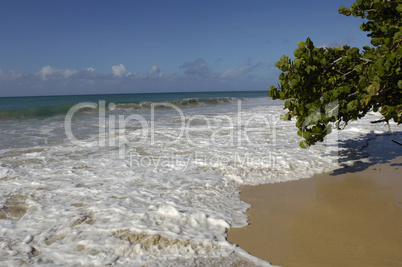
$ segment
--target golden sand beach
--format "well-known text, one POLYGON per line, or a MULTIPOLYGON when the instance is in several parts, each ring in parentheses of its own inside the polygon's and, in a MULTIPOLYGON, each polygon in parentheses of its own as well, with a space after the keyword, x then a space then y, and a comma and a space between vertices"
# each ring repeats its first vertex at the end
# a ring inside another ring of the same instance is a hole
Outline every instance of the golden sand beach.
MULTIPOLYGON (((237 245, 251 254, 278 266, 402 266, 402 156, 394 156, 382 161, 377 159, 370 163, 358 163, 353 166, 338 170, 334 172, 317 175, 311 178, 288 182, 241 187, 241 199, 252 206, 246 213, 250 219, 247 227, 230 229, 228 233, 228 241, 237 245)), ((402 150, 402 147, 393 148, 402 150)))

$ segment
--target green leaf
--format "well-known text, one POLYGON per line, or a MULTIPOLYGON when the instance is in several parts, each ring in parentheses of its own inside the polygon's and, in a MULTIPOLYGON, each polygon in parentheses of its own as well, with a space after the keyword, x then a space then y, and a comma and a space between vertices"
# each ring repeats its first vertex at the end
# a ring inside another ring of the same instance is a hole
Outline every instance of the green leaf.
POLYGON ((287 114, 281 115, 280 118, 281 120, 286 121, 290 120, 291 118, 290 114, 288 112, 287 114))
POLYGON ((349 16, 351 15, 351 13, 350 9, 342 5, 339 9, 338 11, 339 13, 344 15, 349 16))
POLYGON ((361 73, 362 71, 363 66, 361 65, 357 65, 355 66, 355 70, 357 73, 361 73))
POLYGON ((312 127, 312 132, 316 134, 321 133, 322 132, 322 128, 319 126, 316 126, 312 127))
POLYGON ((301 148, 305 149, 309 147, 308 143, 306 143, 308 142, 304 140, 299 143, 299 144, 301 148))
POLYGON ((297 58, 301 58, 303 54, 304 53, 300 50, 302 49, 297 48, 299 49, 295 49, 294 54, 295 57, 297 58))
POLYGON ((357 100, 354 100, 352 101, 347 104, 347 108, 349 112, 355 110, 357 107, 357 100))
POLYGON ((281 61, 277 61, 275 64, 275 68, 276 66, 279 70, 280 69, 283 63, 281 61))
POLYGON ((302 137, 302 131, 300 129, 297 133, 298 136, 302 137))
POLYGON ((374 84, 369 85, 367 89, 367 92, 372 95, 374 95, 378 92, 379 88, 379 87, 377 83, 372 83, 374 84))
POLYGON ((304 48, 305 47, 305 43, 303 41, 299 41, 297 44, 299 48, 304 48))
POLYGON ((302 61, 302 60, 298 58, 297 57, 294 61, 296 69, 300 69, 302 61))
POLYGON ((314 47, 314 45, 310 38, 307 38, 306 40, 306 44, 308 48, 308 49, 312 50, 314 47))
POLYGON ((308 131, 304 131, 303 133, 302 131, 302 137, 306 139, 307 140, 311 139, 313 135, 312 133, 308 131))

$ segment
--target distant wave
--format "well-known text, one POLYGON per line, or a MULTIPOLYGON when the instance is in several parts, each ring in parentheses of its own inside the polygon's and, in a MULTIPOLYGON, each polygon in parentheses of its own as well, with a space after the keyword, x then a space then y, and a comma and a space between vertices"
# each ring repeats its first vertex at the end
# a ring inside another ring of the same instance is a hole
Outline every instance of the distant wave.
MULTIPOLYGON (((179 108, 187 108, 201 106, 208 106, 221 104, 233 102, 240 100, 239 98, 231 97, 220 97, 216 98, 192 98, 176 100, 165 101, 155 102, 148 102, 148 101, 137 103, 117 103, 115 108, 128 109, 150 109, 152 106, 152 104, 161 104, 165 103, 174 105, 179 108)), ((158 106, 159 109, 163 106, 158 106)))
POLYGON ((44 106, 25 108, 8 110, 2 111, 0 113, 0 120, 24 119, 39 118, 43 118, 60 115, 66 114, 73 105, 71 104, 65 104, 61 105, 44 106))
MULTIPOLYGON (((146 101, 138 103, 110 102, 105 104, 114 103, 118 109, 127 109, 146 110, 151 108, 153 104, 161 104, 165 103, 169 104, 174 105, 179 108, 189 108, 199 106, 208 106, 234 102, 241 99, 233 97, 220 97, 216 98, 192 98, 176 100, 162 101, 152 102, 146 101)), ((0 111, 0 120, 27 119, 41 119, 54 116, 62 115, 66 115, 67 113, 75 104, 64 104, 60 105, 41 106, 25 108, 8 110, 0 111)), ((78 113, 87 112, 97 112, 97 109, 87 108, 83 108, 78 111, 78 113)), ((157 108, 163 108, 163 105, 158 105, 157 108)))

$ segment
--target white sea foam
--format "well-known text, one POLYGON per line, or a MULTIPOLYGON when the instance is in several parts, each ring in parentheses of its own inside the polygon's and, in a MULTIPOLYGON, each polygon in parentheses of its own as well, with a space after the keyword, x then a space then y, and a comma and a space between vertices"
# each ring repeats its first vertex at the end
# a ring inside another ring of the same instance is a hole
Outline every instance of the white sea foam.
MULTIPOLYGON (((0 156, 0 193, 2 197, 0 216, 0 258, 7 265, 103 265, 108 264, 161 266, 178 264, 188 266, 217 264, 229 266, 237 261, 247 261, 260 266, 269 264, 253 257, 226 241, 226 228, 246 226, 247 218, 244 214, 249 205, 239 200, 239 185, 287 181, 309 177, 315 174, 332 170, 354 159, 347 146, 362 147, 369 135, 387 131, 385 125, 369 126, 369 120, 374 120, 379 116, 374 114, 352 124, 342 132, 331 134, 336 137, 306 150, 299 148, 301 138, 297 136, 294 122, 278 121, 278 114, 283 113, 282 106, 265 98, 243 101, 241 108, 236 102, 210 107, 195 107, 183 111, 186 131, 182 132, 183 122, 176 110, 157 110, 152 132, 147 131, 143 142, 139 142, 143 136, 144 129, 138 121, 129 121, 126 130, 110 128, 108 123, 102 136, 97 135, 99 120, 92 114, 81 114, 78 120, 73 121, 72 128, 76 137, 85 142, 80 146, 74 145, 65 137, 62 118, 39 120, 8 122, 8 127, 0 130, 10 141, 8 147, 3 144, 0 156), (129 143, 120 143, 123 135, 129 143), (105 140, 105 146, 99 146, 100 139, 105 140)), ((150 111, 142 111, 141 116, 151 125, 150 111)), ((108 114, 118 117, 121 108, 108 114)), ((132 109, 123 111, 125 116, 132 114, 132 109)))

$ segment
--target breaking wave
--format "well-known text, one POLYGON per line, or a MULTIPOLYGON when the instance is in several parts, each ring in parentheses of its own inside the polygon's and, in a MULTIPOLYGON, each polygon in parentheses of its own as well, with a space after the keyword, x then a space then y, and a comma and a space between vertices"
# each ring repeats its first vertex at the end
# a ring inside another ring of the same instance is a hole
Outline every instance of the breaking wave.
POLYGON ((162 104, 169 104, 174 105, 179 108, 188 108, 200 106, 208 106, 221 104, 235 102, 241 99, 234 97, 219 97, 217 98, 191 98, 175 100, 155 102, 146 101, 138 103, 117 103, 115 108, 128 109, 150 109, 154 105, 159 108, 164 106, 162 104))
MULTIPOLYGON (((190 98, 165 101, 145 101, 137 103, 133 102, 106 102, 106 107, 114 103, 118 109, 124 109, 147 110, 154 106, 159 109, 163 109, 166 104, 174 105, 179 108, 188 108, 200 106, 209 106, 234 102, 240 100, 240 98, 232 97, 219 97, 215 98, 190 98)), ((34 107, 15 109, 0 111, 0 120, 27 119, 33 119, 37 118, 41 119, 54 116, 65 115, 76 104, 62 104, 60 105, 40 106, 34 107)), ((98 110, 93 108, 82 108, 77 112, 98 112, 98 110)), ((90 102, 97 104, 96 102, 90 102)))

